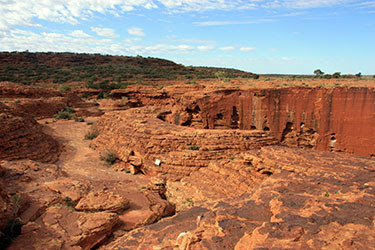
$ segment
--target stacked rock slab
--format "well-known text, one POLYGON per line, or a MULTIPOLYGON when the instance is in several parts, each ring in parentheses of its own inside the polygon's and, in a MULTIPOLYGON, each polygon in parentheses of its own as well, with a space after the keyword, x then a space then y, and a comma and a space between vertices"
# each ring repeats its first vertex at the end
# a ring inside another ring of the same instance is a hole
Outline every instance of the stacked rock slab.
POLYGON ((229 159, 244 151, 257 148, 263 146, 276 144, 278 141, 269 136, 267 132, 259 131, 223 130, 209 130, 184 127, 173 125, 163 121, 157 118, 158 114, 165 112, 163 109, 154 107, 143 107, 117 112, 110 112, 104 115, 97 123, 97 128, 99 131, 99 135, 94 141, 95 146, 100 148, 101 151, 114 150, 117 154, 118 159, 126 163, 132 164, 137 158, 138 164, 142 162, 141 170, 151 174, 172 174, 178 176, 185 176, 203 167, 207 167, 210 161, 214 160, 229 159))
POLYGON ((17 219, 23 224, 21 234, 13 239, 8 249, 90 249, 101 244, 116 230, 129 230, 143 225, 152 223, 164 216, 168 216, 174 213, 174 209, 166 200, 162 200, 158 195, 146 190, 138 190, 139 187, 131 186, 128 181, 95 181, 90 178, 81 178, 77 176, 68 176, 58 165, 41 163, 29 160, 22 160, 18 161, 0 161, 0 203, 1 207, 0 226, 0 235, 3 240, 3 232, 7 222, 17 219))
POLYGON ((55 162, 58 158, 59 146, 56 140, 42 131, 42 127, 36 121, 30 117, 18 116, 5 105, 0 102, 0 159, 12 160, 19 159, 30 159, 45 162, 55 162))
MULTIPOLYGON (((274 248, 299 249, 365 249, 370 247, 375 239, 374 221, 375 203, 375 162, 369 158, 352 156, 344 154, 271 146, 243 156, 244 160, 251 161, 255 169, 263 169, 272 174, 254 187, 252 191, 237 197, 233 193, 233 199, 229 202, 221 201, 210 207, 197 206, 183 211, 173 217, 165 219, 155 224, 134 230, 103 249, 232 249, 240 250, 247 249, 270 249, 274 248)), ((204 184, 204 177, 200 184, 198 178, 194 183, 196 190, 207 188, 204 184)), ((225 183, 221 183, 225 189, 225 183)))

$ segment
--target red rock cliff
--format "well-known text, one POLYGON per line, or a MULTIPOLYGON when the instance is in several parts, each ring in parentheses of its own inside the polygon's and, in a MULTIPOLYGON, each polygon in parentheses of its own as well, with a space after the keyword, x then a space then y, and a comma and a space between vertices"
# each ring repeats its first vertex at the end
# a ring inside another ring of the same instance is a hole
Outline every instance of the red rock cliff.
POLYGON ((375 124, 375 90, 366 88, 309 88, 295 87, 293 88, 238 90, 228 90, 218 91, 197 100, 195 109, 199 109, 201 123, 193 126, 199 126, 207 128, 230 128, 268 130, 283 144, 300 146, 329 151, 342 151, 367 156, 375 155, 375 132, 373 128, 375 124))

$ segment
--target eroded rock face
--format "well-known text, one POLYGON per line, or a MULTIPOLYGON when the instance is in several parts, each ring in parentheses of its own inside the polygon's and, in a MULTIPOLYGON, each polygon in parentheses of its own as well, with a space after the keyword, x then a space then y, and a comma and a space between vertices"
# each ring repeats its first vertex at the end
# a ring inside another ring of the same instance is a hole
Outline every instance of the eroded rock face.
POLYGON ((7 82, 0 82, 0 96, 3 98, 9 98, 16 99, 18 98, 37 99, 42 97, 47 98, 60 96, 63 97, 62 93, 57 90, 53 88, 49 88, 30 86, 19 84, 7 82))
POLYGON ((81 199, 75 207, 76 210, 83 211, 104 211, 119 212, 128 208, 129 208, 129 201, 125 198, 115 194, 111 192, 102 191, 98 192, 91 192, 81 199))
POLYGON ((24 117, 31 117, 35 119, 48 118, 52 117, 67 106, 76 108, 76 115, 79 116, 86 115, 97 116, 102 114, 101 112, 93 108, 96 104, 94 103, 83 102, 82 99, 72 92, 63 91, 59 91, 53 88, 29 86, 6 82, 0 82, 0 98, 2 98, 4 103, 11 109, 14 114, 24 117))
POLYGON ((115 237, 122 235, 124 230, 130 230, 145 225, 150 224, 163 217, 173 215, 175 211, 173 206, 167 201, 160 198, 159 194, 144 190, 127 180, 117 181, 109 179, 105 181, 94 180, 90 177, 70 176, 55 164, 46 164, 29 160, 19 161, 0 161, 0 168, 0 203, 1 207, 0 226, 0 232, 9 220, 17 218, 24 224, 20 235, 13 239, 9 249, 23 249, 27 246, 31 249, 89 249, 104 242, 115 231, 115 237))
POLYGON ((178 181, 170 180, 167 181, 166 190, 166 195, 169 201, 176 205, 177 211, 186 209, 194 206, 198 206, 207 208, 211 208, 221 201, 229 203, 241 196, 249 193, 265 178, 272 174, 272 172, 263 168, 258 168, 252 165, 252 161, 248 159, 243 159, 242 155, 237 155, 237 159, 233 157, 229 159, 218 161, 211 161, 209 165, 205 168, 201 168, 178 181))
MULTIPOLYGON (((0 210, 0 229, 4 224, 7 216, 19 217, 24 224, 21 235, 14 240, 10 249, 23 249, 26 245, 34 249, 89 249, 104 244, 100 249, 238 249, 277 248, 281 246, 293 249, 348 248, 367 248, 375 239, 374 226, 375 162, 370 158, 295 148, 300 147, 369 155, 373 146, 363 140, 365 133, 352 133, 356 118, 369 125, 375 116, 371 110, 372 90, 356 88, 324 89, 299 88, 252 90, 231 89, 214 91, 199 85, 171 86, 156 90, 150 86, 134 86, 126 90, 112 91, 116 100, 108 101, 107 112, 95 125, 100 134, 91 144, 91 149, 83 141, 73 140, 76 134, 67 132, 78 129, 83 139, 83 127, 65 122, 50 124, 50 128, 61 131, 53 136, 73 141, 65 147, 71 155, 66 162, 55 165, 28 160, 22 161, 1 161, 0 166, 0 210), (90 157, 112 149, 116 154, 114 169, 140 175, 128 175, 99 167, 101 161, 90 157), (351 146, 354 141, 367 145, 368 149, 351 146), (14 215, 15 202, 11 199, 19 196, 17 211, 14 215), (292 148, 274 146, 278 144, 296 147, 292 148), (110 111, 115 103, 119 111, 110 111), (155 176, 150 179, 139 172, 155 176), (112 242, 105 242, 111 236, 112 242)), ((28 109, 32 109, 41 100, 19 101, 26 106, 17 111, 16 103, 0 104, 0 116, 3 120, 1 134, 6 140, 0 147, 0 155, 8 157, 22 153, 22 157, 51 162, 48 154, 44 155, 39 151, 54 153, 47 142, 53 138, 42 133, 39 125, 30 117, 21 115, 28 109)))
MULTIPOLYGON (((351 156, 343 154, 272 146, 263 148, 257 152, 242 155, 245 161, 250 161, 255 169, 265 169, 273 173, 250 191, 228 202, 222 201, 209 208, 195 207, 183 211, 171 218, 167 218, 153 225, 147 226, 133 231, 109 245, 105 249, 175 249, 250 249, 283 247, 292 249, 353 248, 366 248, 374 240, 375 184, 373 180, 375 176, 375 162, 368 158, 351 156)), ((207 188, 205 179, 196 179, 194 184, 197 191, 207 188)), ((223 181, 223 190, 226 187, 223 181)))
POLYGON ((41 247, 45 247, 47 249, 90 249, 105 240, 111 232, 113 227, 118 223, 118 215, 114 213, 103 212, 91 213, 77 212, 65 207, 52 206, 48 208, 43 215, 34 222, 30 222, 23 227, 21 235, 14 239, 9 249, 21 249, 27 245, 31 249, 41 249, 41 247), (38 239, 42 240, 39 243, 38 239))
POLYGON ((241 152, 267 145, 277 144, 277 140, 273 139, 267 132, 257 131, 225 130, 226 131, 214 130, 199 130, 192 128, 188 128, 169 124, 157 118, 158 114, 163 113, 165 110, 155 107, 146 107, 142 108, 136 108, 119 112, 110 112, 104 115, 97 123, 97 128, 100 132, 94 143, 101 151, 110 150, 116 151, 118 159, 126 163, 139 165, 144 172, 151 174, 161 173, 170 174, 177 176, 185 176, 202 167, 206 167, 211 160, 228 159, 241 152))
MULTIPOLYGON (((372 104, 375 97, 374 89, 355 87, 316 88, 294 87, 287 88, 275 88, 240 90, 236 89, 194 91, 179 95, 170 101, 173 105, 168 112, 162 114, 159 118, 172 124, 210 129, 225 129, 260 130, 267 131, 284 145, 317 149, 327 151, 341 151, 359 155, 370 156, 374 154, 375 148, 372 142, 375 138, 374 132, 371 128, 375 115, 372 104)), ((167 92, 169 96, 173 96, 172 92, 167 92)))
MULTIPOLYGON (((0 181, 0 231, 2 231, 7 225, 7 223, 15 218, 14 212, 16 208, 14 206, 11 195, 9 194, 5 188, 4 184, 0 181)), ((0 164, 0 179, 4 174, 4 170, 0 164)), ((0 239, 3 240, 3 236, 1 232, 0 233, 0 239)))
POLYGON ((36 121, 30 117, 22 117, 15 114, 4 104, 0 103, 0 159, 10 160, 21 159, 28 159, 37 160, 43 162, 54 162, 58 159, 59 151, 59 146, 57 141, 42 131, 42 127, 36 121))

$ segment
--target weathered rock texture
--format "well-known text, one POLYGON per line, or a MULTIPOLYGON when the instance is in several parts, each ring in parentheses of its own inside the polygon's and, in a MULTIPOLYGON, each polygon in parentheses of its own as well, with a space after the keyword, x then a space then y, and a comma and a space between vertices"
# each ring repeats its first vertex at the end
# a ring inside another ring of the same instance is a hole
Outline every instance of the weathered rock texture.
POLYGON ((263 167, 254 167, 249 159, 243 159, 241 155, 237 155, 238 160, 234 158, 217 161, 211 161, 208 167, 199 169, 198 171, 192 172, 189 176, 183 177, 180 181, 168 180, 166 186, 166 196, 170 202, 176 205, 177 211, 184 210, 189 207, 198 206, 206 208, 212 208, 217 202, 224 201, 229 203, 241 196, 249 193, 265 178, 273 173, 263 167))
POLYGON ((4 82, 0 82, 0 97, 5 104, 11 108, 14 113, 20 116, 30 116, 36 119, 52 117, 67 106, 76 108, 76 116, 88 115, 95 116, 103 114, 94 108, 97 104, 85 102, 75 94, 71 92, 66 92, 59 91, 53 88, 29 86, 19 84, 4 82))
POLYGON ((169 107, 164 113, 159 114, 159 118, 172 124, 207 129, 226 129, 259 130, 269 131, 271 135, 280 141, 284 145, 310 148, 327 151, 340 151, 367 156, 375 155, 375 147, 373 143, 375 135, 372 129, 375 116, 373 101, 375 97, 375 89, 362 87, 344 87, 324 88, 294 87, 280 88, 250 89, 245 90, 230 88, 219 90, 199 85, 171 85, 158 90, 149 86, 142 87, 137 86, 124 90, 114 90, 112 94, 116 98, 124 97, 128 103, 127 107, 136 107, 150 105, 169 107))
POLYGON ((114 150, 117 154, 118 159, 125 163, 139 167, 145 172, 152 174, 159 173, 176 175, 177 176, 185 176, 198 169, 207 166, 211 160, 228 159, 235 156, 241 152, 267 145, 271 145, 277 143, 267 132, 261 131, 225 130, 208 130, 182 127, 169 124, 157 118, 166 111, 155 107, 145 107, 143 108, 136 108, 120 112, 110 112, 104 115, 97 123, 97 128, 99 131, 99 136, 94 140, 94 144, 99 147, 104 152, 107 150, 114 150))
POLYGON ((128 230, 155 222, 162 217, 174 214, 174 209, 168 201, 162 200, 158 194, 145 190, 139 190, 139 186, 129 185, 130 181, 95 181, 90 178, 83 178, 70 176, 55 164, 45 164, 27 160, 20 161, 0 161, 1 170, 0 181, 5 186, 0 186, 0 203, 1 207, 0 226, 0 232, 3 230, 7 221, 17 218, 24 224, 20 235, 13 239, 9 249, 67 249, 89 249, 101 244, 115 231, 121 230, 115 234, 120 236, 123 230, 128 230))
MULTIPOLYGON (((6 226, 9 220, 15 219, 14 218, 14 214, 13 212, 15 208, 14 209, 14 204, 12 203, 12 199, 10 194, 5 190, 5 186, 1 181, 0 183, 0 230, 3 230, 6 226)), ((4 170, 1 165, 0 168, 0 176, 1 178, 4 174, 4 170)), ((2 235, 0 235, 1 239, 2 235)))
MULTIPOLYGON (((181 212, 171 218, 164 219, 158 223, 131 231, 126 235, 102 249, 258 249, 282 248, 287 249, 364 249, 369 247, 375 239, 374 221, 375 203, 375 162, 368 158, 357 157, 338 153, 328 153, 303 149, 297 149, 271 146, 252 153, 244 154, 242 160, 252 165, 254 169, 262 169, 271 174, 250 191, 238 196, 234 193, 231 202, 219 202, 209 208, 195 207, 181 212)), ((200 183, 198 178, 193 185, 197 191, 207 188, 204 177, 200 183)), ((224 190, 227 182, 221 181, 224 190)))
POLYGON ((187 93, 183 98, 182 107, 174 108, 167 118, 169 122, 181 125, 193 126, 199 128, 220 129, 226 129, 230 128, 247 130, 254 129, 268 131, 283 144, 329 151, 340 151, 367 156, 375 155, 375 133, 373 129, 375 118, 374 106, 375 94, 374 89, 353 87, 347 88, 312 88, 295 87, 291 88, 278 88, 241 90, 229 89, 210 93, 205 95, 194 93, 187 93))
POLYGON ((33 118, 26 116, 22 117, 16 114, 5 105, 0 102, 0 159, 12 160, 19 159, 31 159, 46 162, 55 162, 58 158, 59 146, 56 140, 42 131, 42 127, 33 118))

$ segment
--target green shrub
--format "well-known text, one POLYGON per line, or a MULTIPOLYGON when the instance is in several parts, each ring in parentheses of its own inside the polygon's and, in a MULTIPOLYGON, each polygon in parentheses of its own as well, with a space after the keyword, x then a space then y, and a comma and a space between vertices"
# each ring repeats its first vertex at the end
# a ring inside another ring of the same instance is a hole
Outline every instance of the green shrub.
POLYGON ((187 149, 192 150, 199 150, 200 148, 200 146, 194 145, 192 146, 191 146, 187 149))
POLYGON ((85 121, 83 117, 76 117, 74 114, 74 117, 73 117, 76 122, 84 122, 85 121))
POLYGON ((97 99, 102 99, 106 98, 106 96, 104 92, 100 92, 97 96, 97 99))
POLYGON ((72 108, 68 106, 66 107, 62 110, 58 112, 55 116, 56 119, 64 119, 69 120, 74 118, 75 119, 76 117, 74 113, 75 113, 75 110, 72 108))
POLYGON ((197 82, 193 80, 189 80, 184 83, 188 84, 197 84, 197 82))
POLYGON ((18 214, 20 207, 20 202, 21 196, 20 194, 16 194, 11 197, 11 200, 13 205, 13 209, 11 218, 8 218, 7 223, 4 228, 0 232, 0 249, 6 249, 9 245, 11 243, 12 239, 18 236, 21 232, 22 222, 20 218, 19 219, 18 214))
POLYGON ((67 92, 65 91, 70 91, 71 89, 72 88, 68 85, 60 85, 58 88, 62 91, 67 92))
POLYGON ((114 164, 117 158, 117 155, 115 151, 111 150, 108 150, 103 153, 103 155, 99 158, 107 164, 105 165, 109 165, 109 166, 114 164))
POLYGON ((71 207, 74 208, 77 204, 78 202, 72 200, 70 197, 67 196, 63 198, 63 201, 67 207, 71 207))
POLYGON ((92 140, 96 138, 99 134, 100 133, 96 130, 91 130, 93 131, 89 131, 85 136, 85 139, 88 140, 92 140))

